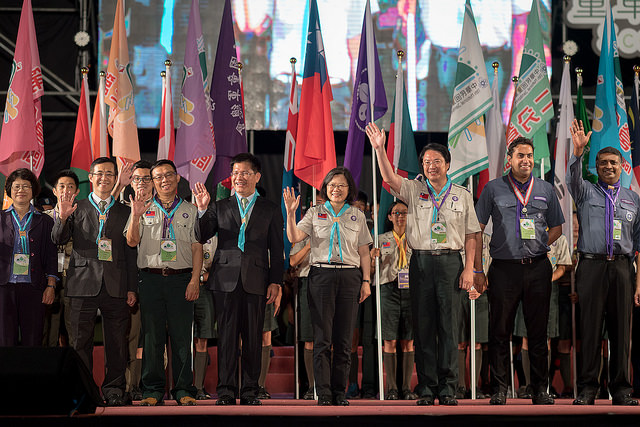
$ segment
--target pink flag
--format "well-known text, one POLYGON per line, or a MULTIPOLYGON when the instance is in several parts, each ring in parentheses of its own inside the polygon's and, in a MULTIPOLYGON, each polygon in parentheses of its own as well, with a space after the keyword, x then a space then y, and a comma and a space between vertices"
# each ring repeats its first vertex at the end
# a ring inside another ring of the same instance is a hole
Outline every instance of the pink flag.
POLYGON ((91 129, 92 151, 92 161, 99 157, 110 157, 108 141, 107 124, 105 100, 105 71, 100 72, 99 88, 94 109, 91 129))
POLYGON ((0 173, 7 175, 14 170, 22 167, 31 169, 38 177, 42 170, 44 159, 43 131, 41 105, 40 97, 44 94, 42 76, 32 11, 31 0, 25 0, 23 4, 7 96, 0 138, 0 173))
POLYGON ((171 86, 171 61, 165 63, 166 68, 165 75, 163 78, 163 84, 162 107, 160 122, 158 151, 157 156, 157 160, 165 159, 174 160, 175 144, 174 122, 172 106, 173 106, 171 86))

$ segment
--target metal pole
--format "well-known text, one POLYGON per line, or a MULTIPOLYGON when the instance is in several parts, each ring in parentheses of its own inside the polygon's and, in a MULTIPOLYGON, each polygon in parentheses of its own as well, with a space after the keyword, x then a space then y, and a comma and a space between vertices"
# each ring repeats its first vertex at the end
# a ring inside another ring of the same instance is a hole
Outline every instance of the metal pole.
POLYGON ((294 282, 293 290, 294 294, 293 296, 294 302, 294 359, 295 369, 294 373, 295 377, 295 390, 294 395, 295 399, 299 399, 299 389, 300 385, 299 376, 298 356, 299 348, 299 318, 298 320, 299 312, 298 297, 299 291, 298 293, 299 282, 300 278, 298 277, 294 282))
MULTIPOLYGON (((477 369, 475 357, 476 335, 475 324, 476 326, 476 300, 472 299, 470 302, 470 343, 469 347, 470 371, 471 399, 476 400, 476 389, 477 385, 475 381, 476 375, 476 369, 477 369)), ((468 188, 473 196, 473 184, 472 177, 469 177, 468 182, 468 188)))
POLYGON ((509 345, 510 363, 511 384, 512 394, 512 398, 516 398, 515 387, 514 370, 513 349, 513 344, 512 337, 510 337, 509 345))
MULTIPOLYGON (((577 363, 576 330, 576 310, 575 303, 571 302, 571 307, 572 333, 572 365, 573 383, 573 387, 574 399, 577 398, 577 363)), ((571 294, 575 293, 575 268, 571 273, 571 294)))

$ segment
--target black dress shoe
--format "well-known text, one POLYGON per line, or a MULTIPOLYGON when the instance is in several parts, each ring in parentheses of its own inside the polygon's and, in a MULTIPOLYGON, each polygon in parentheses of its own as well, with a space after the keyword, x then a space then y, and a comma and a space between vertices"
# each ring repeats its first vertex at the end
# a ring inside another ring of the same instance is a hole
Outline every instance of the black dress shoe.
POLYGON ((234 397, 230 396, 221 396, 217 399, 216 404, 217 405, 234 405, 236 404, 236 400, 234 397))
POLYGON ((261 401, 256 397, 241 397, 240 400, 240 405, 258 406, 262 405, 261 401))
POLYGON ((594 405, 595 401, 595 397, 592 395, 583 394, 579 394, 577 398, 573 401, 573 405, 594 405))
POLYGON ((457 406, 458 402, 456 398, 452 396, 440 396, 439 399, 439 403, 440 405, 449 406, 457 406))
POLYGON ((490 401, 490 405, 505 405, 506 403, 506 394, 503 392, 495 392, 491 397, 490 401))
POLYGON ((625 396, 615 397, 611 400, 613 405, 624 406, 638 406, 639 403, 638 400, 634 399, 629 395, 623 395, 625 396))
POLYGON ((211 398, 210 394, 204 389, 199 389, 201 390, 197 390, 195 398, 197 400, 207 400, 211 398))
POLYGON ((350 403, 349 402, 344 396, 337 396, 333 398, 333 405, 336 406, 349 406, 350 403))
POLYGON ((115 407, 120 406, 124 406, 125 404, 125 399, 121 396, 115 394, 109 395, 106 400, 107 407, 108 406, 115 407))
POLYGON ((546 392, 540 392, 538 393, 532 397, 532 403, 535 405, 552 405, 555 403, 554 399, 551 395, 546 392))
POLYGON ((270 393, 263 387, 261 387, 259 386, 257 394, 257 398, 260 399, 270 399, 271 397, 270 393))
POLYGON ((332 404, 332 400, 331 396, 318 396, 317 406, 331 406, 332 404))
POLYGON ((309 388, 302 398, 304 400, 314 400, 314 392, 313 388, 309 388))
POLYGON ((434 400, 433 396, 425 396, 417 400, 416 404, 419 406, 430 406, 434 405, 434 400))

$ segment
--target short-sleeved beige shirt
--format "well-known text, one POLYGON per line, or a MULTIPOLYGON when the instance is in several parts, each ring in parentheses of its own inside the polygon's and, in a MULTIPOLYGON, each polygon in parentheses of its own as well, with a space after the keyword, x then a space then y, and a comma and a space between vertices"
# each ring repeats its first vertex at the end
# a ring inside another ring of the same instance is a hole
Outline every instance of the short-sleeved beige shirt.
MULTIPOLYGON (((309 262, 310 254, 308 254, 300 263, 297 267, 297 277, 308 277, 310 266, 309 262)), ((309 241, 308 237, 303 240, 294 244, 291 249, 290 254, 291 256, 301 251, 309 241)))
MULTIPOLYGON (((380 283, 383 284, 391 282, 397 279, 399 269, 398 268, 398 262, 399 252, 397 244, 392 231, 389 231, 378 236, 378 240, 379 242, 381 255, 380 262, 380 283)), ((407 261, 409 262, 412 253, 411 249, 407 246, 407 261)), ((409 264, 407 262, 407 269, 409 264)))
MULTIPOLYGON (((158 206, 153 202, 149 208, 140 218, 140 235, 141 239, 138 247, 137 268, 159 268, 184 269, 193 267, 191 245, 198 242, 196 238, 195 227, 198 217, 197 207, 183 199, 172 220, 177 248, 177 254, 176 261, 166 262, 161 261, 161 241, 166 240, 163 236, 163 221, 164 215, 158 206)), ((132 218, 131 215, 124 231, 125 236, 132 218)))
POLYGON ((410 180, 403 177, 399 194, 392 190, 392 194, 398 197, 408 205, 408 211, 406 232, 408 245, 415 250, 425 250, 446 249, 459 250, 463 249, 466 235, 475 233, 480 231, 480 226, 476 215, 472 197, 467 189, 456 184, 452 184, 451 190, 439 212, 439 218, 446 222, 446 242, 440 243, 433 242, 431 238, 431 230, 434 205, 431 199, 426 182, 419 179, 410 180))
POLYGON ((211 267, 214 255, 217 248, 217 234, 212 237, 207 242, 203 244, 203 259, 202 274, 209 271, 211 267))
POLYGON ((373 241, 368 229, 365 216, 358 208, 351 206, 337 219, 340 232, 343 260, 340 259, 340 252, 337 235, 334 239, 331 260, 329 256, 331 229, 335 218, 324 205, 318 205, 310 208, 298 224, 298 228, 310 237, 310 264, 325 263, 341 263, 360 267, 360 259, 358 248, 364 245, 368 245, 373 241))
POLYGON ((550 250, 547 255, 551 263, 554 272, 556 270, 558 265, 570 266, 572 265, 571 254, 569 250, 567 239, 564 235, 561 235, 554 243, 550 245, 550 250))

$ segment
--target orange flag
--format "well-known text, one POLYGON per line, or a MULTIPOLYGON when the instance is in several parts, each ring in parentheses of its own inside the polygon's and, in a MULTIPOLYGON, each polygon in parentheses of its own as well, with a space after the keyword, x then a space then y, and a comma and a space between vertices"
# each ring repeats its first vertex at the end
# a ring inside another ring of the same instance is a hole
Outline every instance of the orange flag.
POLYGON ((92 156, 92 161, 99 157, 110 157, 109 150, 107 128, 106 110, 105 103, 105 71, 100 72, 99 88, 94 109, 91 130, 92 156))

